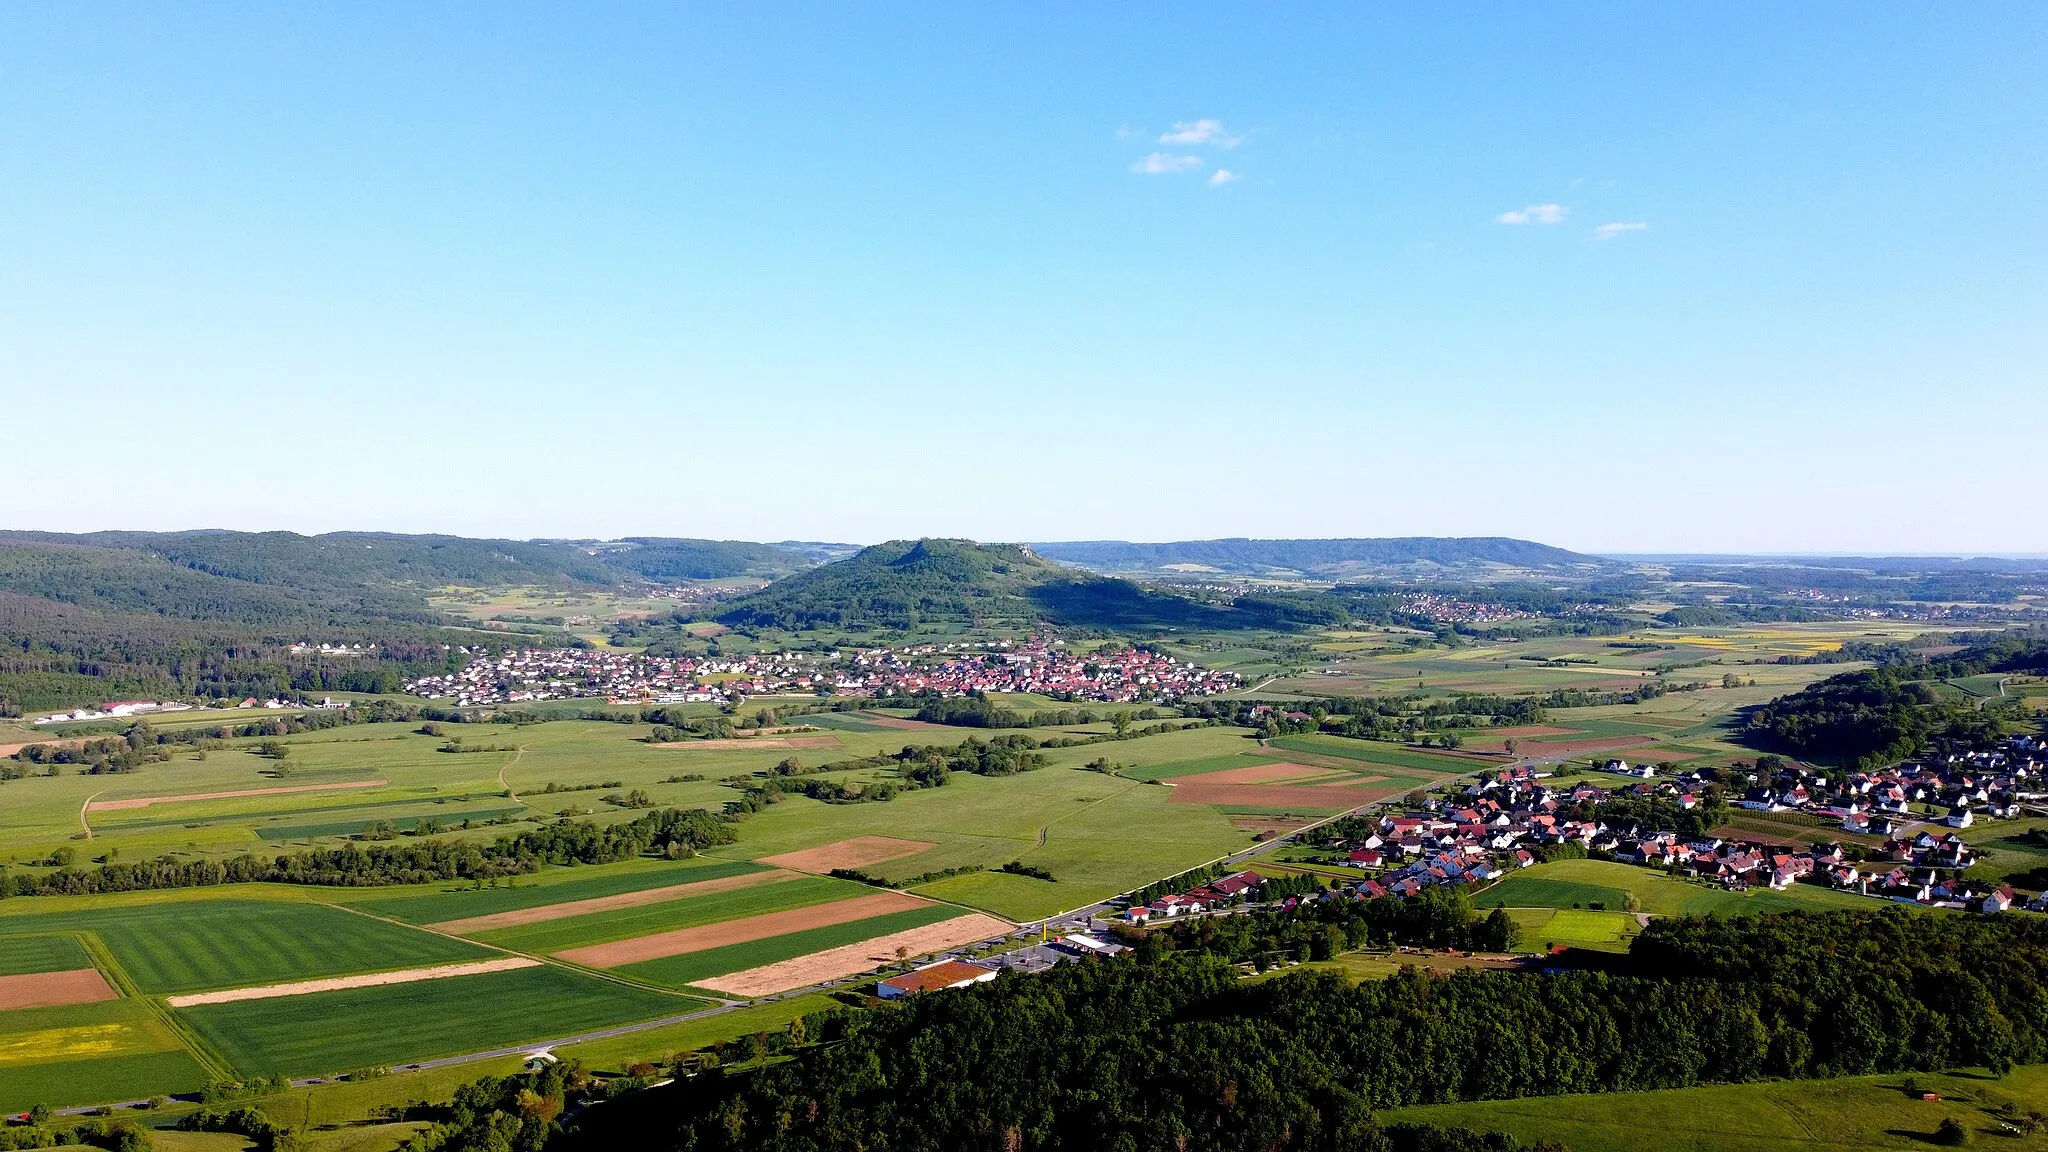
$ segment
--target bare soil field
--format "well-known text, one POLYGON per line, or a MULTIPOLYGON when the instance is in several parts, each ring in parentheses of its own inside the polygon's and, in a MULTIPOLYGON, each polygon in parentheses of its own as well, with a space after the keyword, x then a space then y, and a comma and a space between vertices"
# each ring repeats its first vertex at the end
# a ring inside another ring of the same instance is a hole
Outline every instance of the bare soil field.
POLYGON ((792 879, 798 876, 796 872, 778 869, 695 882, 472 917, 426 925, 428 929, 455 935, 471 934, 503 928, 543 922, 624 908, 635 907, 792 879))
POLYGON ((813 848, 760 858, 758 862, 775 866, 822 874, 837 868, 855 868, 916 854, 936 847, 932 842, 912 841, 883 836, 861 836, 813 848))
POLYGON ((165 1002, 173 1008, 295 996, 321 992, 400 984, 537 967, 542 961, 522 956, 508 956, 486 961, 269 985, 168 997, 165 1002))
POLYGON ((1194 778, 1206 783, 1231 784, 1254 784, 1316 780, 1335 778, 1337 782, 1349 782, 1349 776, 1329 768, 1284 762, 1227 769, 1218 772, 1204 773, 1194 778))
POLYGON ((929 901, 900 892, 882 891, 868 896, 649 935, 615 942, 571 949, 555 954, 564 960, 599 968, 610 968, 870 918, 926 905, 929 901))
POLYGON ((1171 802, 1177 804, 1236 805, 1271 808, 1351 808, 1399 794, 1400 789, 1363 787, 1352 785, 1318 786, 1313 785, 1231 784, 1212 785, 1204 778, 1198 778, 1193 781, 1174 785, 1171 802))
POLYGON ((706 749, 789 748, 794 746, 788 739, 777 737, 753 737, 747 738, 694 740, 653 744, 652 747, 667 749, 706 749))
POLYGON ((1574 755, 1586 752, 1604 752, 1636 747, 1650 743, 1649 737, 1640 736, 1621 736, 1623 737, 1545 740, 1517 749, 1523 755, 1574 755))
POLYGON ((87 812, 139 809, 162 803, 233 799, 248 797, 326 791, 373 788, 387 786, 388 779, 277 787, 176 795, 166 795, 92 802, 87 805, 87 812))
POLYGON ((116 999, 118 995, 96 968, 80 969, 7 976, 0 976, 0 1011, 84 1004, 116 999))
POLYGON ((697 982, 700 987, 744 998, 771 994, 870 971, 896 961, 899 947, 909 956, 918 956, 1003 935, 1013 926, 992 916, 976 913, 785 961, 697 982))

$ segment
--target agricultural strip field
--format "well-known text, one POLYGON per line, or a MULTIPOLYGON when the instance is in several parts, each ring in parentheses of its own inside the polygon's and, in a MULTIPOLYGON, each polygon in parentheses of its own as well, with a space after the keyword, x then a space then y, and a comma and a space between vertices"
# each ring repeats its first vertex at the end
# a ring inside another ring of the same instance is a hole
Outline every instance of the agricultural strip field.
POLYGON ((656 984, 686 989, 705 979, 768 965, 959 917, 961 911, 955 906, 932 903, 903 911, 761 939, 626 965, 616 969, 619 973, 656 984))
POLYGON ((237 799, 252 797, 341 790, 376 788, 389 785, 388 779, 367 780, 196 793, 162 795, 88 802, 85 809, 90 813, 145 808, 159 804, 237 799))
POLYGON ((376 824, 387 823, 398 832, 411 832, 430 821, 446 826, 468 821, 480 822, 523 813, 530 810, 524 805, 483 808, 463 808, 450 811, 441 809, 408 815, 359 814, 358 818, 343 818, 320 823, 287 825, 263 824, 253 829, 259 838, 268 841, 312 839, 355 835, 376 824))
POLYGON ((1458 775, 1474 773, 1489 766, 1490 761, 1478 758, 1438 755, 1380 741, 1370 741, 1323 735, 1278 736, 1268 741, 1269 746, 1295 751, 1342 757, 1374 764, 1404 767, 1439 775, 1447 774, 1458 775))
POLYGON ((762 996, 873 970, 896 960, 899 948, 912 957, 1006 934, 1012 925, 978 912, 801 957, 697 982, 702 987, 735 996, 762 996))
POLYGON ((180 1039, 141 1002, 118 1000, 84 1005, 0 1012, 0 1111, 18 1111, 40 1102, 59 1107, 195 1089, 207 1078, 201 1066, 185 1051, 180 1039))
POLYGON ((556 867, 487 887, 454 888, 442 884, 434 890, 395 896, 378 894, 357 900, 354 893, 339 894, 337 898, 371 913, 415 924, 432 924, 703 881, 763 871, 765 867, 748 861, 715 860, 701 857, 679 863, 638 861, 600 867, 556 867))
POLYGON ((690 882, 663 888, 648 889, 564 903, 510 911, 429 925, 433 930, 458 935, 467 935, 499 929, 638 907, 796 879, 802 874, 776 869, 771 869, 690 882))
POLYGON ((0 976, 80 969, 93 966, 89 956, 76 938, 68 934, 54 933, 42 935, 0 935, 0 976))
POLYGON ((561 958, 595 967, 614 967, 868 918, 877 915, 914 908, 926 903, 920 898, 899 892, 884 891, 826 903, 815 903, 782 911, 760 912, 655 934, 618 939, 613 942, 559 951, 561 958))
POLYGON ((2019 1067, 1997 1081, 1977 1075, 1915 1074, 1914 1079, 1940 1099, 1926 1102, 1903 1092, 1906 1077, 1897 1074, 1823 1080, 1788 1080, 1627 1093, 1601 1093, 1408 1107, 1381 1113, 1382 1122, 1445 1125, 1509 1134, 1524 1142, 1556 1141, 1578 1152, 1902 1152, 1930 1147, 1940 1122, 1954 1117, 1983 1144, 2025 1152, 2048 1150, 2048 1135, 2014 1136, 2002 1130, 1991 1112, 2008 1099, 2025 1111, 2048 1108, 2048 1066, 2019 1067))
POLYGON ((180 1009, 177 1015, 241 1072, 304 1076, 377 1065, 390 1065, 572 1035, 614 1025, 684 1013, 704 1005, 702 1000, 653 992, 548 965, 494 974, 180 1009))
POLYGON ((1145 781, 1164 780, 1273 763, 1282 760, 1281 756, 1250 752, 1124 769, 1120 774, 1126 778, 1145 781))
POLYGON ((96 968, 50 971, 0 977, 0 1011, 90 1003, 115 999, 118 995, 96 968))
POLYGON ((810 872, 825 873, 841 868, 857 868, 921 853, 935 846, 931 842, 904 840, 883 836, 862 836, 814 848, 759 858, 759 863, 810 872))
POLYGON ((496 929, 476 934, 476 939, 498 946, 529 953, 559 953, 679 932, 732 928, 764 918, 873 894, 874 888, 849 881, 801 875, 795 879, 753 888, 714 893, 660 904, 595 913, 561 920, 496 929))
POLYGON ((318 904, 224 899, 159 900, 87 911, 0 917, 0 936, 76 929, 95 933, 138 987, 151 994, 173 994, 272 982, 490 958, 496 954, 478 946, 318 904))
POLYGON ((506 956, 490 960, 454 965, 376 973, 168 997, 165 1001, 170 1008, 183 1008, 264 999, 274 999, 356 988, 379 987, 477 975, 535 967, 543 962, 529 957, 506 956))

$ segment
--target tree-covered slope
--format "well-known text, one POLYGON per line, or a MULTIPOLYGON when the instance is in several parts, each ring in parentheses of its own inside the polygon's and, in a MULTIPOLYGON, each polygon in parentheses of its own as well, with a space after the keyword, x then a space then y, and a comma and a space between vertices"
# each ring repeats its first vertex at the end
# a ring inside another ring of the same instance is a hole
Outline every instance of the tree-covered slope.
POLYGON ((1937 687, 1942 680, 1992 673, 2041 673, 2048 670, 2048 637, 2028 631, 1969 648, 1940 659, 1899 661, 1870 669, 1836 675, 1750 711, 1745 720, 1745 738, 1761 747, 1819 760, 1873 764, 1900 760, 1933 748, 1981 746, 1997 739, 2012 707, 2006 702, 1954 699, 1937 687))
POLYGON ((1134 543, 1118 541, 1072 541, 1032 545, 1043 556, 1101 572, 1166 571, 1180 565, 1251 574, 1280 570, 1332 575, 1379 567, 1507 565, 1521 568, 1597 564, 1596 558, 1533 542, 1509 538, 1483 537, 1475 538, 1277 539, 1267 540, 1240 538, 1160 543, 1134 543))
POLYGON ((850 558, 818 567, 776 582, 757 593, 732 602, 716 618, 727 625, 797 629, 823 626, 903 629, 925 622, 1028 623, 1044 616, 1029 594, 1038 586, 1070 580, 1078 575, 1014 545, 986 545, 955 539, 896 540, 866 548, 850 558))

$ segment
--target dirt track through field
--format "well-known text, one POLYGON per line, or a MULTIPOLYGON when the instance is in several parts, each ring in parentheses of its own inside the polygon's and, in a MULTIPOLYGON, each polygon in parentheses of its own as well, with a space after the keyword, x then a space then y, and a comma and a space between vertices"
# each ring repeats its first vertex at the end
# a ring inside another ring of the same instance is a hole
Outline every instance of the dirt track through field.
POLYGON ((896 961, 899 947, 909 956, 918 956, 1004 935, 1014 926, 987 914, 976 913, 748 970, 695 982, 701 987, 740 997, 762 996, 862 973, 896 961))
POLYGON ((817 847, 760 858, 757 862, 814 873, 827 873, 837 868, 855 868, 916 854, 935 847, 934 843, 899 839, 882 836, 861 836, 817 847))
POLYGON ((0 976, 0 1011, 84 1004, 116 999, 118 995, 96 968, 81 969, 6 976, 0 976))
POLYGON ((388 779, 277 787, 178 795, 166 795, 93 802, 88 805, 88 811, 98 812, 144 808, 161 803, 233 799, 247 797, 372 788, 388 786, 388 779))
POLYGON ((1171 798, 1171 803, 1274 808, 1351 808, 1399 794, 1400 789, 1351 786, 1281 785, 1265 784, 1211 785, 1198 780, 1193 782, 1175 784, 1171 798))
POLYGON ((526 956, 510 956, 487 961, 289 983, 168 997, 164 1003, 173 1008, 295 996, 321 992, 401 984, 537 967, 543 962, 526 956))
POLYGON ((777 869, 600 897, 591 898, 448 921, 426 925, 428 929, 456 935, 461 935, 555 920, 601 912, 660 903, 798 878, 798 872, 777 869))
POLYGON ((754 916, 558 952, 559 958, 598 968, 609 968, 866 919, 925 906, 930 902, 901 892, 886 891, 846 900, 754 916))

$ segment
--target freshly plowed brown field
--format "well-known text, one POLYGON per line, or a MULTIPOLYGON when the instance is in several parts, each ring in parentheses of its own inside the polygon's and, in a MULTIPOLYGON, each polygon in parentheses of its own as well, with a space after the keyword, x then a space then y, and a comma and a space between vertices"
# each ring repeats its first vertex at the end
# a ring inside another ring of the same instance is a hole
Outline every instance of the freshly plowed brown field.
POLYGON ((560 958, 593 967, 609 968, 870 918, 926 905, 928 901, 900 892, 886 891, 856 898, 661 933, 556 953, 560 958))
POLYGON ((934 848, 934 843, 899 839, 882 836, 861 836, 813 848, 760 858, 758 862, 775 866, 822 874, 837 868, 855 868, 915 854, 934 848))
POLYGON ((503 928, 549 921, 617 909, 641 906, 792 879, 798 876, 796 872, 778 869, 696 882, 491 914, 425 925, 430 929, 456 935, 470 934, 503 928))
POLYGON ((896 961, 899 947, 912 957, 1000 936, 1013 926, 990 915, 976 913, 889 935, 711 979, 697 981, 697 986, 739 997, 763 996, 870 971, 896 961))
POLYGON ((0 976, 0 1011, 91 1003, 115 999, 119 996, 95 968, 6 976, 0 976))
POLYGON ((387 779, 277 787, 176 795, 166 795, 91 802, 87 806, 87 812, 97 812, 145 808, 160 803, 232 799, 247 797, 382 787, 388 785, 387 779))

